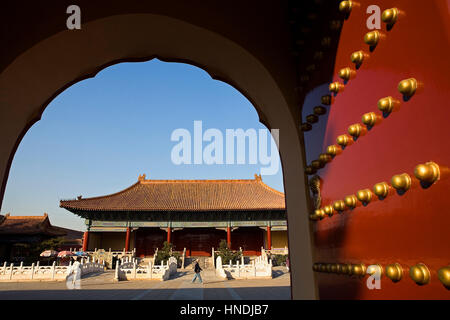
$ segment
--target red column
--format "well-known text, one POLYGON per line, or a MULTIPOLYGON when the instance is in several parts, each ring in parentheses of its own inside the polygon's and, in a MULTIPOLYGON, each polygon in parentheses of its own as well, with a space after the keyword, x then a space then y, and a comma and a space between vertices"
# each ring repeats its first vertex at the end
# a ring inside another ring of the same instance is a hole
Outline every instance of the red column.
POLYGON ((125 248, 125 251, 129 251, 130 235, 130 227, 127 227, 126 232, 125 248))
POLYGON ((167 230, 167 242, 170 243, 171 243, 171 227, 168 227, 167 230))
POLYGON ((88 243, 89 235, 89 231, 85 231, 83 237, 83 244, 82 249, 83 251, 87 251, 88 249, 88 243))
POLYGON ((267 250, 271 250, 272 245, 271 242, 271 227, 269 226, 267 226, 267 250))
POLYGON ((227 244, 228 248, 231 248, 231 231, 229 225, 227 228, 227 244))

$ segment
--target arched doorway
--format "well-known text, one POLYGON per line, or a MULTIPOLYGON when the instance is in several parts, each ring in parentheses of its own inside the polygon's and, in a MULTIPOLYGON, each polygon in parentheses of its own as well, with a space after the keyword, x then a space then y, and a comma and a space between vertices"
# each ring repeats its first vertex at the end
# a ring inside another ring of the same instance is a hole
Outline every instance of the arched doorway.
POLYGON ((145 61, 156 57, 164 61, 184 62, 198 66, 208 72, 212 78, 224 81, 233 86, 252 102, 258 113, 261 121, 269 128, 280 129, 280 143, 279 148, 284 170, 284 182, 286 193, 290 250, 292 295, 294 299, 316 299, 316 288, 312 269, 312 251, 310 239, 310 224, 307 211, 302 141, 299 134, 298 121, 295 117, 295 100, 286 82, 279 81, 280 77, 270 72, 264 64, 243 47, 218 34, 179 20, 160 15, 148 14, 128 14, 109 17, 85 23, 81 32, 63 31, 44 40, 22 54, 9 65, 0 76, 0 86, 4 91, 2 98, 2 105, 7 106, 2 112, 0 127, 1 147, 0 174, 3 178, 0 193, 2 199, 14 154, 22 138, 30 127, 39 120, 47 104, 62 91, 78 81, 91 77, 107 66, 126 61, 145 61))

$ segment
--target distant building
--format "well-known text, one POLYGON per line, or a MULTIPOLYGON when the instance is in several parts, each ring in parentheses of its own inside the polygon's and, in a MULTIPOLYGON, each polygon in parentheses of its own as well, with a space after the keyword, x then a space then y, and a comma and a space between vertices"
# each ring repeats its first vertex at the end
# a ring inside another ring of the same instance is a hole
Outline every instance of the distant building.
POLYGON ((273 189, 262 182, 261 176, 255 175, 255 179, 241 180, 147 180, 143 174, 135 184, 119 192, 109 195, 91 198, 84 198, 80 196, 76 199, 61 201, 60 206, 86 219, 87 231, 84 236, 83 250, 106 249, 119 250, 135 248, 138 256, 143 257, 153 255, 156 248, 161 248, 164 241, 172 242, 175 250, 181 251, 186 248, 188 256, 211 256, 211 249, 218 247, 221 240, 226 240, 231 249, 236 250, 243 249, 245 255, 258 255, 262 247, 268 249, 273 247, 284 248, 287 244, 285 198, 283 193, 273 189))
POLYGON ((0 261, 20 261, 29 255, 29 245, 37 244, 45 240, 53 238, 62 237, 64 241, 60 249, 63 250, 71 248, 77 249, 81 248, 83 233, 79 231, 58 227, 51 225, 47 212, 42 216, 11 216, 9 213, 4 216, 0 214, 0 261))

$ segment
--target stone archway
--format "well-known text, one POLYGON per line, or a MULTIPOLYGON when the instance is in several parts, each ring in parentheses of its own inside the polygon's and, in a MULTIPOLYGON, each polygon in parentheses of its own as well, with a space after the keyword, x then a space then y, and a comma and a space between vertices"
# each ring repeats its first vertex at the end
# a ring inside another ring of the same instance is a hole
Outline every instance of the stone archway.
POLYGON ((302 142, 299 135, 297 122, 292 113, 294 107, 285 94, 286 91, 262 63, 245 49, 221 35, 185 22, 165 16, 149 14, 128 14, 108 17, 85 23, 81 31, 62 31, 40 42, 16 58, 0 75, 0 88, 2 88, 0 122, 0 175, 3 179, 0 191, 0 200, 2 200, 11 164, 16 150, 21 140, 29 128, 40 119, 45 108, 57 95, 74 83, 93 76, 101 70, 111 65, 121 62, 144 61, 154 58, 169 62, 184 62, 200 67, 209 73, 212 78, 224 81, 240 91, 254 105, 262 122, 269 128, 280 128, 280 154, 282 162, 288 215, 288 226, 291 267, 292 298, 297 299, 313 299, 317 298, 312 263, 312 251, 307 210, 302 142))

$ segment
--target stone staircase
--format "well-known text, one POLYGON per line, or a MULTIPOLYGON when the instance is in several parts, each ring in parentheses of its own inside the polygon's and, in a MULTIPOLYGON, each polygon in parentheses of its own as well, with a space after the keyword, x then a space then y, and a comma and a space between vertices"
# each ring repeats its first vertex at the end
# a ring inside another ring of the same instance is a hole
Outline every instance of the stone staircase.
POLYGON ((152 257, 146 257, 144 258, 137 258, 137 262, 138 266, 142 267, 144 266, 148 266, 149 262, 154 260, 153 259, 152 257))

